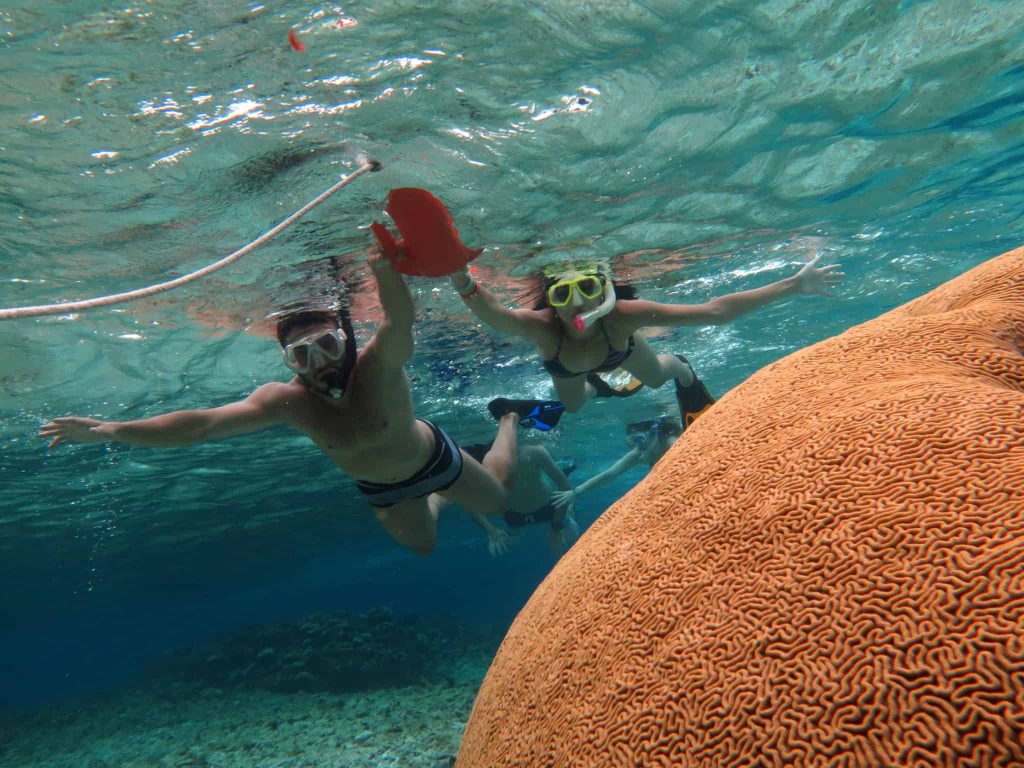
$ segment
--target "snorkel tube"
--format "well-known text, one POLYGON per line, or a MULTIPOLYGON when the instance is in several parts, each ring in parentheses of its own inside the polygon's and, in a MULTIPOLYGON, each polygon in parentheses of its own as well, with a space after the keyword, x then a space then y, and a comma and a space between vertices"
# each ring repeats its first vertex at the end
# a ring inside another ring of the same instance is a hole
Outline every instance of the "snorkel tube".
POLYGON ((615 291, 610 278, 605 278, 604 298, 600 306, 589 312, 578 315, 574 318, 573 323, 575 330, 580 334, 600 319, 610 313, 616 302, 615 291))

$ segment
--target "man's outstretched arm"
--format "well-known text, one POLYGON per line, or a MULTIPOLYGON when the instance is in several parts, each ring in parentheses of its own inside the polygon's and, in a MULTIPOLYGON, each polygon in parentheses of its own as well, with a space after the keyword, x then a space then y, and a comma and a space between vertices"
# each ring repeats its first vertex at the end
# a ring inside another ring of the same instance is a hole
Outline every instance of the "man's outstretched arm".
POLYGON ((376 350, 381 359, 394 366, 399 367, 405 364, 413 355, 413 334, 412 329, 415 318, 415 309, 411 294, 402 276, 379 249, 373 249, 369 255, 368 262, 376 280, 383 317, 371 344, 376 350))
POLYGON ((274 393, 279 384, 268 384, 260 387, 244 400, 211 409, 176 411, 144 419, 122 422, 76 417, 57 418, 41 427, 38 436, 50 439, 49 448, 54 447, 62 442, 83 442, 94 443, 112 441, 150 447, 178 447, 253 432, 285 421, 284 411, 274 393))

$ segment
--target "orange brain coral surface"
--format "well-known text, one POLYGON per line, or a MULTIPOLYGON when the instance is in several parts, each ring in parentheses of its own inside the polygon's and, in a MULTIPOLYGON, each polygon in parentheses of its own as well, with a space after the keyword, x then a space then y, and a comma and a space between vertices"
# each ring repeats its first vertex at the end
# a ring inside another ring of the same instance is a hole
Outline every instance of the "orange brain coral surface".
POLYGON ((642 483, 605 513, 552 571, 517 617, 481 687, 459 753, 457 768, 593 768, 601 766, 1024 766, 1024 248, 983 264, 915 301, 770 365, 724 397, 698 420, 642 483))

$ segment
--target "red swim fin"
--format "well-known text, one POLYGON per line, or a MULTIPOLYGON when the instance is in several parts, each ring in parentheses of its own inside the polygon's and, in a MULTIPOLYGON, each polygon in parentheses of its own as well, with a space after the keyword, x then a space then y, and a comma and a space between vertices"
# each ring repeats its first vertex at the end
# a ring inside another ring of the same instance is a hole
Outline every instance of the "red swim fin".
POLYGON ((481 253, 483 249, 471 249, 462 244, 449 213, 441 201, 429 192, 418 188, 400 188, 389 191, 386 210, 393 220, 403 238, 399 243, 384 226, 375 222, 371 228, 386 255, 403 274, 436 277, 447 275, 464 267, 481 253), (405 251, 406 257, 400 261, 395 258, 398 247, 405 251))

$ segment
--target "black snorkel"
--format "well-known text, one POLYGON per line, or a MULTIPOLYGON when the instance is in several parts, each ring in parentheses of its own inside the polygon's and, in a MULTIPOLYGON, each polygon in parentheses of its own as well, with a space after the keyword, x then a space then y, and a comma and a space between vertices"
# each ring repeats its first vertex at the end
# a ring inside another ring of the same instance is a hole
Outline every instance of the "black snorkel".
POLYGON ((312 380, 306 375, 300 373, 300 378, 311 391, 337 401, 343 397, 356 364, 357 356, 356 344, 354 331, 347 308, 341 306, 337 311, 338 328, 345 334, 345 347, 340 366, 316 380, 312 380))

